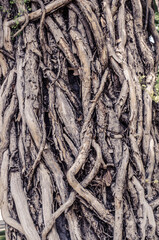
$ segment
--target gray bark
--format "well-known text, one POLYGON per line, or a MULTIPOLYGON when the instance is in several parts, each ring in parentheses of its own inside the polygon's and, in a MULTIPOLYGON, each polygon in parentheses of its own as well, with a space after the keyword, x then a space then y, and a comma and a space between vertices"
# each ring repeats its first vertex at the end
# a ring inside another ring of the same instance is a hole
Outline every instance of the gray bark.
POLYGON ((6 224, 6 239, 45 240, 96 240, 101 239, 126 240, 157 240, 159 236, 159 176, 158 171, 159 151, 158 104, 156 99, 154 89, 159 58, 159 36, 155 27, 153 5, 153 1, 131 0, 90 0, 60 0, 50 1, 45 0, 29 1, 17 0, 13 1, 0 1, 1 8, 0 13, 0 163, 1 167, 0 182, 0 204, 4 220, 6 224), (154 39, 154 43, 150 42, 150 36, 154 39))

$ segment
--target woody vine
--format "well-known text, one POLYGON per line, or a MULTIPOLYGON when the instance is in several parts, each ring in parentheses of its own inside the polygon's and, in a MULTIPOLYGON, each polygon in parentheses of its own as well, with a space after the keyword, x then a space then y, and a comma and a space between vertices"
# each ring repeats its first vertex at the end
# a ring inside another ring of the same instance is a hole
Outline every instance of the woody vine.
POLYGON ((83 240, 111 239, 115 240, 132 239, 158 239, 159 235, 159 140, 158 75, 159 48, 158 21, 158 1, 130 0, 90 0, 57 0, 53 1, 45 0, 26 1, 18 0, 0 1, 0 144, 0 157, 1 165, 0 190, 2 215, 6 224, 6 239, 48 240, 83 240))

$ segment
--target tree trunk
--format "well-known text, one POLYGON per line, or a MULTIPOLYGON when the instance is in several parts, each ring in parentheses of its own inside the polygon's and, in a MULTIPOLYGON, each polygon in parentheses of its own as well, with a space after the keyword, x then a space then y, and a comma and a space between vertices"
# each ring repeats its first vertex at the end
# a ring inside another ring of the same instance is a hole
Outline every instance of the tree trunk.
POLYGON ((159 123, 159 114, 156 76, 159 58, 159 37, 154 22, 154 2, 150 0, 73 0, 38 0, 34 1, 26 0, 1 1, 0 20, 0 153, 1 170, 0 195, 2 213, 6 226, 6 239, 17 240, 111 240, 146 240, 159 239, 159 123))

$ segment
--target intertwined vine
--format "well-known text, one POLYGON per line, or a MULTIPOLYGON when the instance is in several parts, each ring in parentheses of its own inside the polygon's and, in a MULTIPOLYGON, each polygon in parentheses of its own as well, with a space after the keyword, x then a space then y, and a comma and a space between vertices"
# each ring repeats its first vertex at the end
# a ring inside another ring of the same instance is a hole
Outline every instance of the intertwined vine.
POLYGON ((52 240, 112 239, 116 240, 131 239, 159 239, 159 173, 158 169, 159 159, 159 111, 158 107, 159 97, 158 67, 159 55, 158 14, 158 1, 146 0, 89 0, 57 0, 53 1, 43 0, 27 1, 20 0, 0 1, 0 133, 1 183, 1 205, 3 217, 7 225, 7 239, 52 240))

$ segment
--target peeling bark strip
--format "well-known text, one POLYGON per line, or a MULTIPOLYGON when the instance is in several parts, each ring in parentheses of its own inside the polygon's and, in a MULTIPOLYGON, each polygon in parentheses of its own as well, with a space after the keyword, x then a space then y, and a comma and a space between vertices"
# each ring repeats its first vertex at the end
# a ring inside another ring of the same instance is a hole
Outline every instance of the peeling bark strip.
POLYGON ((134 0, 89 0, 42 0, 32 1, 17 0, 12 2, 8 0, 4 1, 0 0, 0 164, 1 168, 0 183, 0 205, 6 226, 6 239, 29 240, 99 240, 153 240, 157 240, 159 236, 159 147, 159 111, 158 103, 152 100, 158 98, 156 90, 156 75, 159 58, 159 37, 154 22, 154 1, 134 0), (154 39, 155 44, 149 41, 150 36, 154 39))

